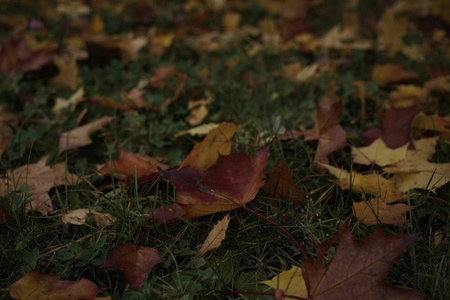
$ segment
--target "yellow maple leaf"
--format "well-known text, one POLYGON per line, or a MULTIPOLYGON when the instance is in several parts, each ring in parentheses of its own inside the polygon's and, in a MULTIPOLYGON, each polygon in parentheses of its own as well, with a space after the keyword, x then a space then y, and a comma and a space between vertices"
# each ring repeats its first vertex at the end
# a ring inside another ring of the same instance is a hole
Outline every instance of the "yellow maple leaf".
POLYGON ((295 296, 303 298, 308 298, 308 294, 305 281, 304 280, 301 268, 294 265, 290 270, 282 272, 270 280, 260 282, 267 285, 275 289, 279 289, 283 290, 285 295, 295 296))
POLYGON ((232 144, 230 140, 238 128, 238 125, 230 124, 223 122, 216 128, 211 130, 202 142, 196 144, 191 152, 182 163, 179 168, 190 167, 199 170, 206 170, 216 162, 220 155, 226 155, 230 154, 232 144))
POLYGON ((352 147, 352 152, 353 162, 360 164, 366 165, 370 165, 374 163, 380 166, 385 166, 394 164, 402 160, 406 157, 408 147, 408 143, 403 146, 395 149, 388 148, 381 137, 376 140, 370 145, 366 147, 352 147))

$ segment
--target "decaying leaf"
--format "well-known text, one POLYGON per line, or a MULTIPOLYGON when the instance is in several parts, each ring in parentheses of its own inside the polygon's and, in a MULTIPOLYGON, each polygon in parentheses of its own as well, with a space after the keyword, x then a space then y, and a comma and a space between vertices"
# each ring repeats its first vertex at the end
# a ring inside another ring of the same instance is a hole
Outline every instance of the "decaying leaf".
POLYGON ((226 155, 230 154, 232 144, 230 140, 238 128, 238 125, 230 124, 222 122, 218 127, 210 131, 202 142, 195 144, 194 148, 181 164, 179 168, 188 167, 199 170, 206 170, 216 162, 220 155, 226 155))
POLYGON ((177 201, 167 209, 163 207, 155 209, 153 213, 156 220, 161 224, 175 221, 179 219, 178 215, 184 218, 192 218, 222 211, 227 211, 240 207, 253 200, 264 183, 264 169, 267 163, 268 148, 261 150, 251 157, 244 153, 240 152, 229 155, 220 156, 216 163, 205 171, 198 170, 188 167, 184 167, 180 169, 170 169, 166 171, 160 171, 161 175, 166 178, 175 186, 177 201))
POLYGON ((293 266, 290 270, 284 271, 279 274, 270 280, 260 282, 267 285, 275 289, 279 289, 283 290, 285 295, 289 295, 304 298, 308 298, 308 292, 306 286, 305 280, 304 280, 301 267, 293 266))
POLYGON ((99 268, 113 268, 121 270, 124 272, 125 280, 136 290, 140 289, 144 281, 149 275, 152 268, 157 264, 166 262, 165 261, 156 249, 147 247, 136 246, 131 244, 125 243, 112 251, 108 256, 104 264, 99 268))
POLYGON ((50 83, 56 85, 61 85, 70 88, 71 90, 75 90, 78 84, 82 81, 78 76, 78 67, 76 62, 76 58, 73 56, 68 57, 60 56, 55 56, 53 62, 57 66, 59 70, 59 74, 55 77, 50 80, 50 83))
POLYGON ((41 272, 32 271, 27 274, 9 287, 10 294, 13 299, 22 300, 43 300, 48 299, 75 300, 94 299, 99 292, 104 290, 88 280, 83 278, 78 281, 65 281, 59 280, 60 276, 40 273, 41 272))
POLYGON ((60 118, 62 116, 63 110, 66 110, 71 113, 75 111, 76 105, 82 101, 83 99, 84 94, 84 90, 83 88, 79 88, 70 98, 66 100, 58 97, 56 100, 55 104, 52 109, 52 112, 57 116, 55 117, 60 118))
POLYGON ((226 232, 231 218, 229 214, 227 214, 224 218, 217 223, 210 232, 207 237, 201 248, 196 255, 196 257, 204 255, 207 252, 215 249, 219 247, 224 239, 225 239, 226 232))
POLYGON ((367 175, 363 175, 352 171, 349 173, 345 170, 333 167, 329 165, 321 164, 324 167, 332 174, 339 179, 339 184, 342 190, 350 189, 358 193, 374 195, 374 196, 379 197, 386 203, 394 202, 404 197, 404 191, 397 189, 397 188, 394 182, 387 179, 378 174, 374 173, 367 175))
POLYGON ((96 131, 100 130, 101 128, 105 126, 114 119, 114 117, 106 116, 98 120, 66 132, 62 133, 59 140, 58 153, 60 153, 66 150, 74 149, 91 144, 92 142, 90 135, 96 131))
POLYGON ((53 210, 52 202, 48 194, 49 190, 53 187, 67 184, 68 185, 74 185, 78 180, 77 176, 68 172, 64 162, 58 163, 53 166, 46 165, 46 161, 47 157, 43 157, 41 160, 34 164, 25 165, 18 168, 13 171, 9 170, 5 176, 6 177, 0 179, 0 196, 4 196, 10 191, 19 190, 20 187, 25 184, 31 188, 30 192, 32 193, 31 199, 34 199, 25 206, 26 210, 38 211, 44 215, 53 210))
POLYGON ((117 219, 108 213, 100 213, 94 210, 84 209, 77 209, 68 212, 62 215, 62 222, 65 224, 81 225, 85 223, 87 218, 90 213, 94 215, 95 222, 98 227, 104 227, 108 226, 113 225, 113 222, 117 219))
POLYGON ((387 234, 380 230, 369 236, 358 241, 352 235, 347 226, 343 225, 336 237, 340 240, 336 253, 328 265, 324 265, 323 261, 325 253, 329 250, 331 243, 326 242, 317 248, 318 259, 314 261, 304 260, 302 269, 308 292, 308 299, 314 300, 325 299, 343 300, 352 299, 365 299, 369 300, 382 299, 402 299, 406 300, 425 299, 424 295, 411 291, 407 291, 400 288, 386 285, 383 281, 387 275, 391 265, 396 258, 407 250, 407 246, 419 238, 419 234, 391 235, 387 234))
POLYGON ((410 206, 401 203, 389 205, 384 202, 379 198, 375 197, 369 201, 353 202, 353 213, 358 220, 359 221, 367 225, 375 225, 379 223, 384 224, 390 224, 394 225, 401 224, 405 224, 407 221, 403 215, 407 212, 415 208, 415 206, 410 206))
POLYGON ((395 83, 410 80, 416 79, 420 76, 418 74, 404 70, 403 66, 399 64, 386 64, 380 65, 376 64, 372 71, 372 79, 379 82, 383 85, 386 85, 390 83, 395 83))
POLYGON ((450 181, 450 163, 433 163, 429 161, 434 153, 437 140, 437 138, 426 138, 413 141, 415 150, 408 150, 405 160, 402 161, 390 167, 383 168, 384 171, 394 175, 391 180, 394 182, 398 189, 405 192, 411 189, 420 189, 435 190, 450 181))
POLYGON ((283 199, 290 199, 295 202, 299 203, 303 203, 306 199, 306 195, 299 190, 296 183, 292 177, 292 172, 288 170, 283 162, 282 162, 273 169, 266 174, 267 178, 263 187, 264 192, 272 197, 283 199))
POLYGON ((108 162, 98 168, 98 172, 106 176, 111 175, 118 179, 133 178, 140 178, 146 176, 158 175, 158 168, 165 170, 169 168, 169 166, 163 163, 164 159, 160 157, 151 157, 146 155, 133 153, 128 151, 124 149, 121 149, 121 153, 119 159, 112 162, 112 165, 108 162))
POLYGON ((364 147, 352 147, 352 154, 353 162, 360 164, 366 165, 370 165, 373 163, 382 166, 392 165, 402 160, 406 157, 407 150, 408 148, 408 144, 395 149, 388 148, 384 142, 382 138, 377 138, 370 146, 364 147))

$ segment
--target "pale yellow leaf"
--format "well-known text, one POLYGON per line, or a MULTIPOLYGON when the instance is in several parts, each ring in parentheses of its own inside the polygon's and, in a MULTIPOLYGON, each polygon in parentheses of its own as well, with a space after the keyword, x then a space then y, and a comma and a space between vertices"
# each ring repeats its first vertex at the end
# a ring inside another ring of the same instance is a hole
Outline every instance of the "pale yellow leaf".
POLYGON ((52 112, 57 116, 55 117, 60 118, 62 115, 62 111, 65 110, 69 110, 67 111, 71 113, 75 110, 77 104, 82 101, 84 94, 84 90, 81 86, 68 100, 57 97, 56 102, 52 109, 52 112))
POLYGON ((186 131, 183 131, 179 132, 175 135, 176 137, 184 135, 194 135, 192 136, 199 135, 206 135, 212 130, 218 127, 220 125, 216 123, 207 123, 209 124, 204 124, 190 129, 186 131))
POLYGON ((230 220, 230 216, 228 213, 225 217, 216 224, 208 235, 204 243, 199 251, 196 256, 198 257, 199 256, 203 255, 207 252, 217 248, 221 245, 221 242, 225 239, 226 231, 228 227, 230 220))
POLYGON ((275 277, 271 280, 260 282, 267 285, 275 289, 280 289, 284 291, 284 294, 304 298, 308 298, 308 293, 305 282, 303 277, 301 267, 293 266, 290 270, 282 272, 275 277))
POLYGON ((86 209, 75 209, 77 210, 73 210, 66 213, 62 216, 62 222, 65 224, 81 225, 85 223, 90 210, 86 209))
POLYGON ((394 149, 388 148, 381 137, 376 140, 369 146, 365 147, 352 147, 352 152, 353 162, 356 163, 366 165, 370 165, 373 163, 383 167, 383 166, 392 165, 402 160, 406 157, 407 149, 409 144, 405 144, 404 146, 394 149))

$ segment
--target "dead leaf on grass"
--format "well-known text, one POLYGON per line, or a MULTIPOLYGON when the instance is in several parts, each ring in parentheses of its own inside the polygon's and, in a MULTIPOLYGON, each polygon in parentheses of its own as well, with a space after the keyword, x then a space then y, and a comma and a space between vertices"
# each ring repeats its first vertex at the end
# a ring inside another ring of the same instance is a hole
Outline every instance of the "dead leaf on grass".
POLYGON ((295 296, 303 298, 308 298, 308 293, 305 281, 303 277, 302 271, 301 267, 293 266, 290 270, 284 271, 279 274, 270 280, 260 282, 265 284, 275 289, 279 289, 283 290, 284 294, 287 295, 295 296))
POLYGON ((353 213, 358 220, 362 223, 368 225, 375 225, 379 223, 384 224, 390 224, 394 225, 407 223, 407 220, 404 216, 405 213, 415 208, 417 206, 411 206, 401 203, 389 205, 384 202, 379 198, 375 197, 369 201, 353 202, 353 213))
POLYGON ((224 218, 217 223, 210 232, 207 237, 201 248, 196 255, 196 257, 202 256, 203 255, 207 252, 215 249, 219 247, 224 239, 225 239, 226 232, 231 218, 229 214, 227 214, 224 218))

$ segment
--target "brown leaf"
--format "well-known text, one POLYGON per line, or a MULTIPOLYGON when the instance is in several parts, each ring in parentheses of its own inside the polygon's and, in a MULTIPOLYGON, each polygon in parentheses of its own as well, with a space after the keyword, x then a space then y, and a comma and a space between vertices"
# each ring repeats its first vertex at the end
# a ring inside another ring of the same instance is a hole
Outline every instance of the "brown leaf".
POLYGON ((88 280, 83 278, 78 281, 65 281, 59 280, 60 276, 40 273, 41 272, 32 271, 27 274, 9 287, 10 294, 13 299, 22 300, 39 300, 52 299, 71 300, 94 299, 99 292, 104 290, 88 280))
POLYGON ((77 104, 83 101, 84 92, 84 88, 79 88, 70 98, 66 100, 58 97, 56 100, 55 104, 52 109, 52 111, 56 116, 57 119, 61 118, 63 111, 63 110, 67 110, 71 113, 75 111, 77 104))
POLYGON ((394 225, 401 224, 405 224, 407 221, 403 215, 407 212, 415 208, 415 206, 411 206, 401 203, 397 204, 389 205, 384 202, 379 198, 374 198, 369 201, 353 202, 353 213, 358 220, 359 221, 367 225, 375 225, 379 223, 384 224, 390 224, 394 225))
POLYGON ((94 210, 84 209, 77 209, 68 212, 62 215, 62 222, 65 224, 81 225, 85 223, 87 218, 90 213, 94 215, 95 222, 98 227, 104 227, 108 226, 113 225, 113 223, 116 219, 111 214, 107 213, 100 213, 94 210))
POLYGON ((165 159, 158 157, 152 157, 145 155, 133 153, 128 151, 124 149, 121 149, 121 153, 119 159, 114 161, 112 167, 110 162, 108 162, 98 168, 98 172, 106 176, 111 174, 118 179, 133 178, 135 177, 140 178, 144 176, 158 175, 158 168, 165 170, 169 168, 169 166, 161 162, 165 159))
POLYGON ((362 136, 366 145, 370 144, 379 137, 381 136, 383 140, 388 147, 393 149, 401 147, 411 141, 410 135, 411 129, 411 123, 416 115, 425 107, 422 106, 411 106, 407 107, 403 107, 397 108, 391 107, 384 113, 382 123, 382 129, 372 128, 363 133, 362 136))
POLYGON ((24 73, 40 69, 45 65, 50 63, 53 59, 53 49, 30 50, 24 38, 22 39, 12 38, 14 39, 4 40, 0 40, 0 72, 8 76, 12 76, 17 73, 24 73))
MULTIPOLYGON (((174 205, 168 207, 184 218, 192 218, 218 212, 231 210, 243 206, 255 198, 259 190, 264 185, 264 169, 267 163, 268 148, 261 150, 251 157, 242 152, 236 153, 230 155, 220 156, 216 163, 205 171, 197 170, 189 167, 185 167, 180 169, 170 169, 166 171, 160 171, 161 175, 169 180, 175 187, 177 200, 174 205)), ((176 215, 172 214, 167 208, 162 207, 154 210, 154 218, 161 224, 175 221, 179 219, 176 215)))
POLYGON ((238 128, 238 125, 230 124, 222 122, 218 127, 210 131, 202 142, 195 144, 194 148, 181 164, 179 168, 188 167, 199 170, 206 170, 216 162, 220 155, 226 155, 230 154, 232 144, 230 140, 238 128))
POLYGON ((291 200, 298 203, 302 203, 306 200, 306 195, 299 190, 296 183, 292 177, 292 172, 288 170, 283 162, 281 162, 273 169, 266 174, 267 178, 263 187, 265 193, 272 197, 283 199, 293 199, 291 200))
POLYGON ((424 295, 410 291, 406 291, 396 287, 386 285, 383 281, 387 275, 391 265, 398 256, 406 251, 407 246, 419 238, 419 234, 389 235, 380 230, 369 236, 359 241, 354 238, 345 223, 336 237, 340 240, 336 253, 329 264, 324 266, 323 259, 331 244, 326 242, 317 248, 318 260, 314 261, 307 260, 303 262, 302 269, 308 292, 308 299, 314 300, 325 299, 343 300, 352 299, 365 299, 369 300, 388 299, 402 299, 406 300, 417 299, 425 299, 424 295))
POLYGON ((81 81, 81 78, 78 77, 78 67, 76 62, 76 58, 73 56, 68 57, 60 56, 56 56, 53 60, 59 71, 58 75, 50 80, 50 83, 56 85, 61 85, 70 88, 71 90, 75 90, 77 86, 81 81))
POLYGON ((230 221, 230 216, 228 213, 226 216, 215 225, 208 235, 204 243, 201 248, 196 255, 196 257, 204 255, 207 252, 215 249, 219 247, 224 239, 225 239, 225 235, 230 221))
POLYGON ((115 117, 106 116, 98 120, 66 132, 62 133, 59 140, 58 153, 60 153, 66 150, 74 149, 91 144, 92 142, 90 135, 94 132, 99 130, 113 120, 115 117))
POLYGON ((131 244, 125 243, 112 251, 108 256, 104 264, 99 268, 113 268, 121 270, 124 272, 125 280, 136 290, 140 289, 144 281, 149 275, 152 268, 157 264, 166 262, 165 261, 156 249, 147 247, 137 246, 131 244))
POLYGON ((26 210, 34 210, 38 211, 44 215, 53 210, 51 200, 48 194, 49 190, 53 187, 67 184, 68 185, 72 185, 76 183, 78 179, 77 176, 68 172, 64 162, 59 163, 52 166, 47 166, 45 162, 47 158, 46 156, 36 163, 22 166, 13 171, 9 170, 5 176, 5 178, 0 179, 0 196, 5 196, 10 191, 18 190, 24 183, 31 188, 30 192, 34 194, 31 197, 35 199, 25 206, 26 210))
POLYGON ((373 67, 372 73, 372 79, 379 82, 383 85, 416 79, 419 78, 419 75, 413 72, 409 72, 404 70, 403 66, 399 64, 386 64, 380 65, 378 64, 373 67))
POLYGON ((438 133, 441 139, 444 139, 450 141, 450 118, 448 117, 444 118, 436 114, 432 115, 427 115, 421 111, 420 113, 416 115, 412 122, 411 126, 414 132, 415 136, 420 136, 427 131, 432 131, 438 133))
POLYGON ((16 117, 11 113, 5 110, 4 106, 0 106, 0 157, 1 157, 3 153, 9 145, 10 140, 12 139, 14 135, 13 132, 12 127, 16 127, 18 123, 16 117))

